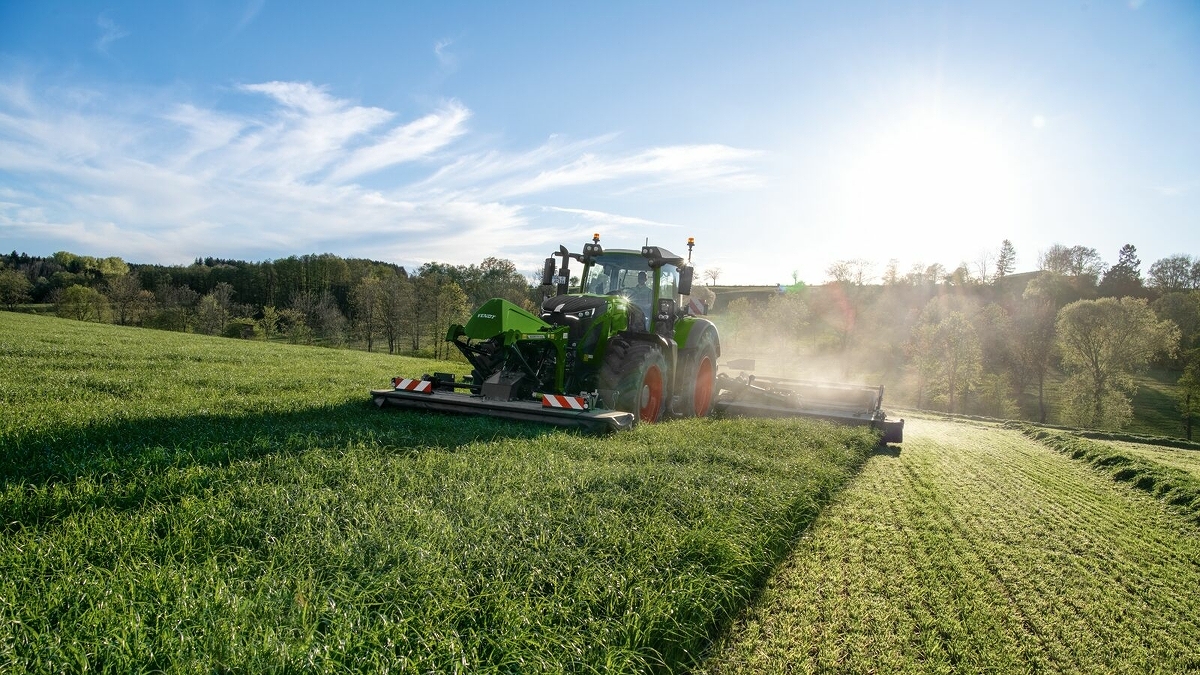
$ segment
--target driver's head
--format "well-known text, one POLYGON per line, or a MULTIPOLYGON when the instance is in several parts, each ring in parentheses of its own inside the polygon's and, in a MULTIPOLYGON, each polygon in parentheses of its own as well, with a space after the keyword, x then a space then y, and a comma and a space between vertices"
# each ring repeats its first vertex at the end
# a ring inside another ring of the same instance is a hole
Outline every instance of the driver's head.
POLYGON ((639 272, 637 277, 639 285, 645 285, 647 278, 647 274, 643 271, 639 272))

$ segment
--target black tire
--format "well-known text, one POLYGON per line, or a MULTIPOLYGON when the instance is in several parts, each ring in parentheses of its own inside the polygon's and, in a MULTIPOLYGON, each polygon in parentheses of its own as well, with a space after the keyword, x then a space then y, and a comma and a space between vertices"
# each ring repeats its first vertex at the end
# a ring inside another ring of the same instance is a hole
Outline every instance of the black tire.
POLYGON ((706 417, 711 413, 717 392, 715 388, 717 356, 716 344, 710 334, 702 337, 697 347, 690 348, 682 355, 677 382, 679 393, 679 404, 677 413, 685 417, 706 417))
POLYGON ((665 357, 657 346, 644 342, 628 342, 615 338, 609 343, 600 374, 600 388, 618 391, 615 406, 617 410, 634 413, 636 421, 651 423, 660 421, 665 414, 670 396, 668 370, 665 357))

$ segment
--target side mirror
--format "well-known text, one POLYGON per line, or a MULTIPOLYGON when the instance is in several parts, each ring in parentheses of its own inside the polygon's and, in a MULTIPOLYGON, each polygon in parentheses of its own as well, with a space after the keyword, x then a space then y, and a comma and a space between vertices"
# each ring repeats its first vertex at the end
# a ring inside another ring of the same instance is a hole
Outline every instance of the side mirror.
POLYGON ((569 282, 570 278, 568 269, 570 254, 566 248, 560 245, 559 253, 555 254, 563 258, 563 263, 561 267, 558 271, 558 276, 553 279, 557 287, 557 295, 566 295, 569 291, 569 282))
POLYGON ((684 295, 690 295, 693 281, 694 268, 688 266, 680 269, 679 288, 679 294, 684 295))
POLYGON ((545 258, 541 284, 543 286, 549 286, 553 285, 553 279, 555 272, 555 262, 553 257, 545 258))

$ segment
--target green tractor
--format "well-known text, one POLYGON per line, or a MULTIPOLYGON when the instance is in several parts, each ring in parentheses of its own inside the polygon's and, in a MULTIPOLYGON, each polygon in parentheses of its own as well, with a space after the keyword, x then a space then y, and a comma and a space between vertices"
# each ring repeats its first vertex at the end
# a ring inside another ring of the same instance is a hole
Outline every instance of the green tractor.
POLYGON ((717 331, 700 303, 690 302, 693 271, 690 262, 694 241, 688 238, 688 260, 657 246, 645 246, 640 250, 603 250, 596 234, 578 255, 560 246, 559 252, 545 261, 542 280, 543 298, 539 316, 503 299, 491 299, 478 308, 465 325, 451 325, 446 339, 454 344, 472 366, 472 376, 459 383, 453 375, 437 373, 416 379, 394 378, 392 388, 371 391, 375 404, 411 409, 486 415, 600 431, 627 430, 639 422, 656 422, 665 418, 704 417, 714 411, 729 416, 810 417, 879 430, 881 443, 902 443, 904 420, 889 419, 882 408, 883 386, 790 380, 746 374, 755 369, 752 360, 732 361, 727 366, 744 372, 736 377, 716 372, 721 349, 717 331), (569 288, 572 260, 582 265, 577 288, 569 288))
POLYGON ((454 344, 472 366, 472 375, 461 383, 448 374, 427 375, 419 379, 394 378, 393 388, 371 391, 376 404, 412 409, 481 414, 602 431, 628 429, 638 422, 656 422, 669 417, 702 417, 711 414, 716 400, 716 368, 721 346, 714 323, 691 312, 696 305, 685 300, 691 293, 693 271, 690 261, 694 240, 688 239, 688 260, 657 246, 645 246, 640 250, 603 250, 596 234, 580 253, 571 253, 564 247, 545 261, 540 317, 504 299, 491 299, 478 308, 465 325, 451 325, 446 339, 454 344), (569 288, 572 261, 582 264, 577 288, 569 288))

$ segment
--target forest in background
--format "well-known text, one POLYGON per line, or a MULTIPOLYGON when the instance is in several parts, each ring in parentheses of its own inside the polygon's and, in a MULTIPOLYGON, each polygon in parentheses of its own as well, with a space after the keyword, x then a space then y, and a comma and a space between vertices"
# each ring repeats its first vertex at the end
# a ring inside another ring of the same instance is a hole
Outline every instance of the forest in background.
MULTIPOLYGON (((878 276, 869 261, 847 260, 831 264, 825 284, 780 286, 776 291, 730 301, 716 317, 726 352, 768 357, 790 375, 882 383, 889 387, 889 402, 951 412, 1115 429, 1130 422, 1136 375, 1152 366, 1177 383, 1179 420, 1190 438, 1192 421, 1200 412, 1200 259, 1181 254, 1154 261, 1144 275, 1134 245, 1123 246, 1114 265, 1107 265, 1093 247, 1056 245, 1038 255, 1037 271, 1014 273, 1017 252, 1006 239, 997 252, 951 270, 940 265, 915 265, 903 274, 892 260, 878 276)), ((0 258, 0 306, 51 309, 60 317, 240 338, 280 340, 447 358, 457 356, 442 339, 449 324, 463 321, 470 309, 495 296, 532 308, 540 289, 508 260, 488 258, 477 265, 426 264, 412 272, 394 264, 322 254, 260 262, 199 258, 190 266, 149 265, 59 252, 44 258, 15 253, 0 258)), ((714 285, 721 271, 709 268, 702 276, 714 285)))

